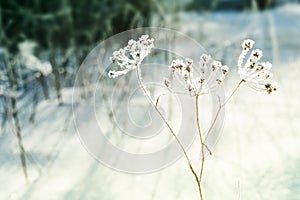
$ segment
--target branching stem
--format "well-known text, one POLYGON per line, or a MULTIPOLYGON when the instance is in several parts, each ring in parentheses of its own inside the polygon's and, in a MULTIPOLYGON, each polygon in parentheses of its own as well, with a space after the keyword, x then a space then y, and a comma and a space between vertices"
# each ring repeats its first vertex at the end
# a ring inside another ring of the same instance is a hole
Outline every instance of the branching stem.
POLYGON ((200 193, 200 199, 202 200, 203 198, 201 184, 203 174, 205 158, 204 149, 205 145, 203 141, 203 136, 201 130, 199 115, 199 95, 196 95, 195 101, 196 111, 196 116, 198 132, 200 140, 201 146, 201 164, 200 168, 199 177, 200 193))
POLYGON ((228 102, 237 91, 238 89, 244 81, 243 79, 241 80, 240 80, 234 89, 231 93, 230 95, 222 105, 220 102, 220 98, 219 101, 219 107, 214 118, 212 123, 207 132, 204 140, 204 144, 207 141, 208 137, 210 134, 216 122, 221 110, 228 102))
POLYGON ((176 135, 170 124, 163 115, 160 111, 156 105, 156 104, 152 99, 147 90, 145 85, 144 85, 142 81, 141 74, 139 66, 137 66, 136 71, 136 73, 139 84, 143 91, 146 97, 150 103, 155 109, 156 111, 163 121, 167 126, 170 132, 175 139, 178 144, 183 152, 186 159, 188 163, 189 167, 191 171, 194 176, 197 183, 198 188, 200 197, 201 200, 203 200, 202 195, 202 191, 200 181, 194 169, 186 151, 183 146, 179 139, 176 135))
POLYGON ((201 183, 203 175, 204 166, 205 160, 205 153, 204 151, 206 147, 210 154, 212 153, 208 147, 205 143, 207 141, 208 137, 212 130, 216 122, 221 110, 231 98, 237 91, 240 86, 244 81, 245 80, 241 80, 234 89, 230 95, 227 99, 222 105, 219 98, 219 107, 214 118, 212 123, 204 138, 201 129, 199 115, 199 95, 196 95, 195 103, 196 107, 196 115, 198 132, 201 145, 201 164, 200 168, 199 177, 194 169, 187 153, 178 137, 176 135, 173 129, 170 124, 158 108, 158 102, 155 102, 150 95, 145 85, 143 84, 141 75, 140 68, 138 65, 136 68, 136 73, 139 85, 143 91, 147 99, 150 103, 155 109, 158 114, 168 128, 170 132, 175 139, 181 149, 182 150, 187 161, 190 169, 197 183, 198 188, 199 192, 200 200, 203 200, 203 197, 201 183))

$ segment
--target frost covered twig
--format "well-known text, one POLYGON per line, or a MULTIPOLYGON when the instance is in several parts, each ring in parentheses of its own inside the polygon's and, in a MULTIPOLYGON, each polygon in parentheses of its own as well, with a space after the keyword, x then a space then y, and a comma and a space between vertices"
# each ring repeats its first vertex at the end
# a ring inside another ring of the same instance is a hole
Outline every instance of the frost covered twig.
POLYGON ((31 70, 36 71, 35 76, 31 77, 27 80, 26 81, 37 78, 40 82, 42 87, 45 98, 45 99, 49 99, 49 92, 47 87, 46 86, 46 82, 45 77, 52 73, 53 68, 52 67, 51 63, 47 61, 43 62, 36 57, 33 53, 34 53, 35 43, 28 41, 26 41, 19 44, 20 58, 25 67, 31 70))
POLYGON ((253 46, 254 45, 254 41, 249 39, 243 42, 242 47, 243 49, 239 57, 238 66, 239 70, 238 72, 242 81, 244 82, 252 88, 257 91, 265 91, 270 94, 271 93, 277 90, 277 83, 273 82, 270 81, 270 79, 273 75, 270 71, 273 65, 269 62, 259 62, 260 58, 262 57, 263 53, 261 50, 257 49, 252 51, 244 66, 242 66, 244 59, 248 52, 253 46))
POLYGON ((154 46, 154 39, 149 37, 148 35, 144 35, 140 37, 138 41, 133 40, 129 40, 128 45, 114 52, 112 56, 110 58, 113 63, 115 63, 120 66, 121 70, 117 71, 113 70, 110 70, 108 74, 110 78, 115 78, 121 75, 125 75, 126 74, 130 71, 135 69, 141 64, 145 57, 149 54, 151 50, 154 46))
MULTIPOLYGON (((150 39, 148 35, 144 35, 140 37, 138 41, 130 40, 127 46, 113 53, 111 60, 122 68, 118 71, 110 70, 107 75, 112 78, 127 74, 130 70, 135 70, 139 85, 143 91, 145 96, 164 122, 182 150, 188 163, 190 169, 196 180, 199 192, 200 199, 203 200, 203 194, 201 184, 204 170, 205 156, 204 149, 206 148, 211 155, 211 151, 206 144, 208 138, 214 127, 221 110, 229 101, 238 90, 243 83, 245 83, 257 91, 265 91, 269 94, 277 90, 276 84, 270 81, 271 74, 270 71, 272 65, 268 62, 258 62, 262 56, 262 51, 257 49, 252 51, 251 54, 243 66, 244 60, 249 50, 253 47, 254 41, 249 39, 244 41, 242 44, 243 49, 239 57, 237 65, 240 79, 236 86, 224 103, 221 103, 220 97, 217 94, 217 89, 221 87, 229 70, 228 66, 222 64, 220 61, 212 60, 210 55, 205 54, 201 55, 197 70, 195 70, 193 59, 187 58, 184 60, 177 59, 173 60, 169 68, 175 77, 184 82, 185 88, 195 99, 195 105, 197 128, 201 145, 201 163, 198 176, 194 169, 188 155, 181 142, 176 135, 168 120, 163 115, 159 109, 158 105, 160 98, 163 94, 158 94, 154 101, 149 91, 142 81, 142 76, 140 66, 145 57, 149 54, 154 45, 154 38, 150 39), (200 110, 199 105, 199 97, 205 94, 212 94, 217 95, 219 101, 219 106, 211 124, 204 135, 201 129, 201 125, 199 117, 200 110), (194 72, 200 72, 197 74, 194 72)), ((174 92, 170 87, 171 84, 169 80, 165 80, 165 85, 172 94, 174 92)))
POLYGON ((212 61, 210 65, 209 70, 207 70, 207 65, 211 59, 210 55, 203 54, 200 58, 199 67, 200 71, 200 75, 196 76, 194 75, 194 71, 193 60, 189 58, 186 59, 185 62, 182 60, 173 60, 171 66, 170 64, 169 69, 173 72, 175 76, 180 76, 185 82, 187 86, 188 91, 192 92, 193 96, 198 96, 204 94, 211 93, 217 90, 224 81, 225 77, 228 72, 228 68, 226 65, 222 65, 220 61, 212 61))
POLYGON ((49 61, 44 62, 40 61, 34 54, 33 56, 33 52, 35 45, 33 42, 29 42, 27 41, 19 44, 19 49, 21 57, 21 59, 26 67, 29 69, 40 72, 43 76, 48 76, 52 71, 52 66, 49 61))
POLYGON ((168 68, 173 72, 175 76, 180 76, 185 82, 187 86, 187 90, 195 97, 195 104, 197 127, 199 137, 201 146, 201 162, 198 179, 197 179, 199 187, 200 199, 202 200, 203 198, 202 190, 201 185, 203 174, 205 159, 205 154, 204 149, 207 148, 211 155, 211 152, 205 143, 206 140, 203 135, 200 124, 199 113, 200 113, 199 106, 199 96, 205 94, 214 93, 221 86, 225 79, 229 69, 226 65, 222 65, 221 61, 214 61, 216 60, 211 61, 211 56, 204 54, 200 58, 199 67, 200 73, 198 76, 194 75, 194 71, 193 60, 187 58, 185 61, 181 60, 173 60, 172 64, 168 68))
POLYGON ((271 82, 270 79, 272 77, 272 73, 270 71, 272 64, 268 62, 259 62, 259 61, 263 54, 262 50, 257 49, 252 51, 244 66, 243 65, 245 57, 249 51, 253 46, 255 42, 250 39, 246 39, 242 44, 242 51, 239 57, 237 67, 238 65, 238 74, 240 75, 240 79, 236 86, 228 97, 223 104, 221 104, 217 111, 212 123, 208 130, 206 135, 205 142, 207 140, 209 135, 213 128, 218 117, 220 111, 227 103, 237 91, 242 84, 245 83, 255 90, 263 92, 265 91, 269 94, 277 90, 278 87, 276 82, 271 82))
POLYGON ((143 83, 140 69, 140 65, 144 58, 149 54, 151 49, 153 48, 154 44, 153 45, 154 40, 152 37, 150 40, 148 35, 144 35, 140 37, 138 41, 130 40, 125 48, 121 49, 118 51, 114 52, 112 57, 110 58, 113 63, 117 63, 120 66, 121 70, 119 71, 110 70, 107 75, 111 78, 115 78, 121 75, 123 75, 132 70, 136 69, 136 73, 139 84, 143 91, 145 96, 154 108, 168 128, 170 132, 182 150, 187 161, 190 169, 196 180, 200 194, 202 200, 202 192, 200 182, 196 172, 193 167, 188 155, 179 139, 176 135, 175 132, 168 121, 163 115, 157 106, 159 95, 156 101, 153 100, 148 89, 143 83), (125 55, 127 54, 129 53, 129 56, 125 55))

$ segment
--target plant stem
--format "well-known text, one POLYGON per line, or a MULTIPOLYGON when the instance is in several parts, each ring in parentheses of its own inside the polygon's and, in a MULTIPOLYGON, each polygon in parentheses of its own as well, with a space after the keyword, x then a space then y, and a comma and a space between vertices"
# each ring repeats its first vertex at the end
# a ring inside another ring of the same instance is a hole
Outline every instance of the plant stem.
POLYGON ((221 107, 225 106, 225 105, 232 97, 237 91, 239 87, 240 87, 243 82, 245 82, 245 80, 243 79, 241 80, 240 80, 230 95, 227 99, 222 105, 221 107))
POLYGON ((199 104, 198 106, 199 97, 200 96, 196 95, 196 114, 197 124, 198 132, 201 144, 203 143, 203 138, 200 125, 199 112, 199 104))
POLYGON ((212 123, 208 130, 204 140, 204 144, 207 141, 208 137, 212 130, 216 122, 218 117, 221 110, 227 103, 237 91, 238 89, 244 81, 243 79, 241 80, 240 80, 230 95, 222 105, 220 102, 220 97, 219 100, 219 107, 214 118, 212 123))
POLYGON ((187 153, 184 148, 178 137, 177 137, 170 124, 163 115, 160 111, 155 103, 152 99, 148 92, 148 91, 142 81, 141 74, 139 66, 137 66, 136 71, 136 73, 139 84, 143 91, 146 97, 150 103, 155 109, 163 121, 167 126, 170 132, 175 139, 176 141, 179 145, 184 154, 187 161, 190 169, 196 180, 198 187, 200 198, 202 200, 203 200, 202 195, 202 191, 200 181, 197 175, 187 154, 187 153))
POLYGON ((210 127, 209 126, 209 130, 208 130, 204 140, 204 143, 207 141, 208 137, 212 130, 216 122, 220 112, 223 106, 223 105, 220 104, 220 98, 219 101, 219 107, 214 118, 212 123, 210 127))
POLYGON ((219 107, 212 123, 206 135, 204 140, 203 141, 203 136, 201 131, 199 115, 199 95, 196 95, 196 115, 198 131, 199 136, 201 144, 201 162, 199 178, 198 177, 197 181, 200 197, 200 199, 203 200, 203 198, 201 184, 202 179, 203 175, 204 166, 205 160, 204 148, 206 147, 210 153, 211 155, 211 152, 205 143, 215 124, 221 110, 225 105, 231 98, 236 92, 240 86, 244 81, 245 80, 241 80, 234 89, 233 91, 226 101, 222 105, 220 102, 220 97, 219 100, 219 107))
POLYGON ((204 152, 204 148, 205 144, 203 142, 203 138, 200 125, 199 112, 199 97, 200 96, 196 95, 196 103, 195 101, 196 107, 196 116, 198 131, 199 136, 201 145, 201 162, 199 178, 198 185, 200 193, 200 198, 201 200, 203 199, 201 185, 202 178, 203 174, 205 158, 204 152))

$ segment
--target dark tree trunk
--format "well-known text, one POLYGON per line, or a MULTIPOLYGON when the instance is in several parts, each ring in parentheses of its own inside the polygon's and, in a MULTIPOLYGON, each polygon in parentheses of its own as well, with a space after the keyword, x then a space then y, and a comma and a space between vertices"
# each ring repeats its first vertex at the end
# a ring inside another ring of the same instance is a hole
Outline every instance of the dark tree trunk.
POLYGON ((15 127, 15 131, 17 136, 20 153, 20 157, 23 171, 27 184, 28 182, 27 164, 26 162, 26 154, 24 146, 22 140, 21 130, 18 117, 18 112, 16 106, 16 102, 17 104, 16 98, 12 97, 14 98, 11 98, 11 105, 13 114, 13 118, 15 127))
POLYGON ((39 78, 40 83, 42 87, 43 92, 45 99, 49 99, 49 92, 48 87, 46 82, 46 78, 42 73, 41 76, 39 78))
POLYGON ((1 128, 1 134, 4 134, 6 130, 6 126, 8 115, 9 109, 8 111, 7 98, 5 97, 3 97, 3 102, 2 100, 3 104, 3 111, 2 115, 1 128))
MULTIPOLYGON (((10 100, 11 109, 14 125, 15 131, 18 141, 20 156, 22 167, 26 182, 28 183, 27 163, 26 162, 26 152, 23 144, 21 132, 21 129, 18 116, 17 103, 17 97, 13 95, 11 95, 9 96, 10 100)), ((16 90, 17 86, 15 77, 16 77, 15 71, 11 65, 6 60, 4 56, 5 68, 7 70, 7 74, 9 85, 9 90, 12 91, 16 90)))
POLYGON ((30 119, 29 119, 31 123, 34 123, 35 121, 36 110, 38 103, 38 90, 35 90, 34 93, 33 99, 33 103, 32 112, 30 116, 30 119))
POLYGON ((56 93, 57 98, 59 105, 62 105, 63 103, 61 93, 61 87, 59 71, 59 67, 57 62, 56 61, 55 56, 55 52, 54 55, 51 55, 51 63, 52 65, 54 78, 54 82, 56 93))

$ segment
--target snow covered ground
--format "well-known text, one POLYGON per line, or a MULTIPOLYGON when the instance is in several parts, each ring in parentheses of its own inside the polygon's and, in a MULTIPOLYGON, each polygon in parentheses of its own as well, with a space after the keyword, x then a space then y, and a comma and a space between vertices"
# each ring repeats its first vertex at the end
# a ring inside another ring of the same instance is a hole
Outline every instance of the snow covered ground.
MULTIPOLYGON (((246 200, 280 199, 295 200, 300 199, 300 134, 300 107, 299 103, 300 95, 299 91, 300 79, 300 40, 300 5, 287 5, 283 7, 261 13, 242 13, 222 12, 202 14, 194 13, 187 13, 180 15, 180 20, 176 28, 195 39, 216 58, 221 59, 228 65, 234 68, 240 48, 240 42, 249 37, 254 39, 258 47, 264 51, 264 60, 269 60, 274 63, 274 78, 280 83, 280 88, 277 93, 270 95, 257 93, 244 86, 239 91, 226 108, 226 117, 222 135, 213 151, 213 155, 207 158, 205 168, 203 185, 205 199, 209 200, 230 199, 237 199, 239 195, 246 200)), ((0 135, 0 199, 43 199, 47 200, 68 199, 72 200, 81 199, 121 200, 180 199, 198 199, 196 185, 184 159, 181 159, 171 166, 155 173, 140 175, 135 175, 118 172, 98 163, 83 147, 76 133, 76 129, 72 117, 72 89, 63 89, 63 96, 64 105, 58 107, 56 102, 50 100, 41 102, 38 106, 35 124, 28 123, 26 115, 21 118, 21 126, 26 150, 34 159, 36 163, 28 161, 30 183, 26 184, 22 171, 16 138, 13 134, 8 133, 0 135)), ((238 77, 235 70, 231 70, 229 76, 230 80, 225 87, 227 94, 237 81, 238 77)), ((199 145, 195 142, 189 151, 194 163, 199 162, 199 145)))

